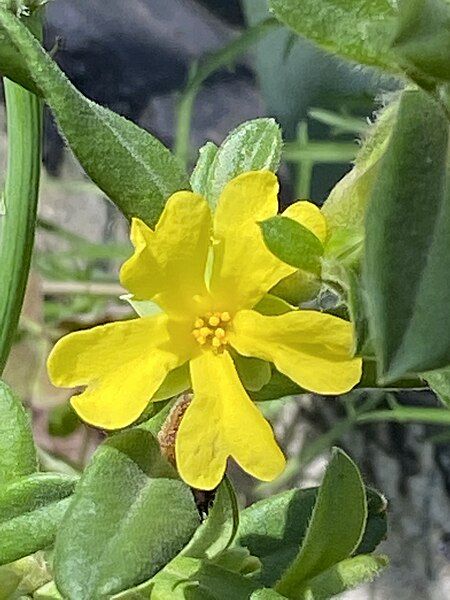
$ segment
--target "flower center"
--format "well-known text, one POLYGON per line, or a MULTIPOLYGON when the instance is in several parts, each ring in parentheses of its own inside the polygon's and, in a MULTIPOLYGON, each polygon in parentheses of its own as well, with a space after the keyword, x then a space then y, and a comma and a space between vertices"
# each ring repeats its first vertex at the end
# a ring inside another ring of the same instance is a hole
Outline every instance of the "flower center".
POLYGON ((192 333, 194 337, 200 345, 210 348, 217 353, 223 351, 228 342, 227 339, 227 329, 232 316, 227 312, 209 312, 203 316, 196 319, 192 333))

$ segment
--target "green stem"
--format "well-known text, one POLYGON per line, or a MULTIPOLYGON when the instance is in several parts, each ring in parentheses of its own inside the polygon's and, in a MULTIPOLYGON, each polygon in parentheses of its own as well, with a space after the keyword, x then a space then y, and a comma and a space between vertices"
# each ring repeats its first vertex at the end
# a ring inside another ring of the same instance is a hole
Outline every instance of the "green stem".
POLYGON ((407 407, 391 410, 383 410, 370 412, 357 416, 356 423, 383 422, 391 421, 401 423, 411 423, 415 422, 439 425, 450 425, 450 410, 437 408, 412 408, 407 407))
POLYGON ((244 53, 251 45, 271 31, 281 26, 277 19, 269 18, 250 28, 222 49, 209 55, 206 60, 199 65, 195 65, 191 72, 187 85, 180 97, 176 112, 176 132, 174 153, 185 166, 188 162, 190 151, 190 137, 192 117, 195 101, 204 81, 217 70, 235 61, 237 57, 244 53))
POLYGON ((42 113, 42 103, 36 96, 9 80, 5 79, 4 86, 7 117, 8 147, 8 157, 4 197, 5 212, 0 219, 0 375, 4 369, 12 344, 17 326, 26 288, 34 239, 41 161, 42 113))

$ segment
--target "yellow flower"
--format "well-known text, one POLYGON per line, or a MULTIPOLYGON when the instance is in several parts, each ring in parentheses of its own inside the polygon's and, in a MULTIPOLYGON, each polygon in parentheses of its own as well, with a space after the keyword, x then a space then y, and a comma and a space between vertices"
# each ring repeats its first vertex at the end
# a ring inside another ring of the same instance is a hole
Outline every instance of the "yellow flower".
MULTIPOLYGON (((247 472, 261 480, 270 481, 284 470, 285 459, 275 440, 271 427, 248 396, 237 374, 230 351, 272 362, 278 369, 305 389, 322 394, 339 394, 349 391, 361 378, 361 361, 351 357, 352 328, 349 323, 336 317, 309 310, 291 312, 277 316, 264 316, 252 310, 274 285, 295 270, 271 255, 264 244, 258 222, 277 214, 278 181, 271 172, 246 172, 227 184, 213 216, 205 199, 189 191, 178 192, 169 199, 154 232, 138 219, 133 219, 130 235, 136 252, 121 268, 121 282, 139 300, 153 300, 162 310, 160 314, 110 324, 71 334, 61 339, 50 354, 48 365, 51 381, 60 387, 87 386, 83 394, 72 397, 72 404, 82 419, 95 426, 111 430, 128 426, 138 418, 170 372, 189 361, 190 378, 194 397, 181 423, 176 440, 176 461, 181 477, 192 487, 211 490, 219 483, 225 471, 227 459, 231 457, 247 472)), ((292 207, 290 217, 297 209, 311 215, 316 209, 292 207)), ((317 226, 317 220, 312 219, 311 229, 317 226)))

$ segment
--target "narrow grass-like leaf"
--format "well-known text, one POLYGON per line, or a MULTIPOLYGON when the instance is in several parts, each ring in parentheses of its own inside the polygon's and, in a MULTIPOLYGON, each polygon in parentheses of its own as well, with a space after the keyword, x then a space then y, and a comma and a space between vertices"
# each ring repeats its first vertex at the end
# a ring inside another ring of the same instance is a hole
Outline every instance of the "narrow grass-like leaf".
MULTIPOLYGON (((25 292, 33 246, 41 164, 41 146, 42 104, 38 98, 11 81, 5 80, 4 84, 7 119, 8 149, 8 158, 6 175, 5 190, 3 195, 4 209, 0 215, 0 279, 2 283, 0 289, 0 375, 5 366, 16 330, 25 292)), ((20 25, 31 38, 32 36, 24 25, 20 25)))
POLYGON ((131 122, 85 98, 68 80, 60 69, 21 22, 6 10, 0 8, 0 25, 9 37, 11 44, 17 49, 32 75, 41 94, 52 110, 59 126, 74 153, 87 173, 128 218, 138 216, 153 227, 156 223, 167 199, 173 192, 190 187, 187 176, 177 160, 164 145, 151 135, 131 122))
POLYGON ((60 474, 52 474, 36 473, 19 479, 0 489, 0 564, 6 564, 50 546, 53 542, 59 525, 68 507, 77 479, 60 474))
POLYGON ((439 105, 425 93, 420 91, 406 91, 403 95, 391 141, 381 164, 367 214, 366 230, 365 283, 370 330, 379 365, 379 374, 385 383, 411 372, 421 372, 447 366, 450 361, 450 288, 447 283, 450 266, 450 193, 447 178, 448 140, 448 120, 439 105))
POLYGON ((12 392, 6 384, 0 381, 0 490, 3 485, 22 476, 34 473, 37 469, 37 458, 33 438, 30 420, 21 402, 12 392))
POLYGON ((277 591, 291 598, 301 598, 301 591, 305 582, 350 556, 356 550, 363 536, 367 518, 367 505, 365 489, 358 469, 348 456, 340 450, 335 449, 321 485, 311 518, 299 552, 276 586, 277 591))
POLYGON ((81 480, 68 513, 59 531, 55 549, 55 578, 59 590, 67 600, 101 600, 146 581, 177 555, 192 536, 199 523, 198 513, 190 489, 178 479, 174 470, 162 456, 157 442, 149 432, 142 429, 135 429, 113 436, 98 449, 81 480))

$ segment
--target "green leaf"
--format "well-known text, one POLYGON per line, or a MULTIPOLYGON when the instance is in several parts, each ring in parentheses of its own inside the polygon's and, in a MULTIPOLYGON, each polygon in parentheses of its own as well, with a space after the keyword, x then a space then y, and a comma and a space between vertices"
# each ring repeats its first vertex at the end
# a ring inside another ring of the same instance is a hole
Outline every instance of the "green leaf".
POLYGON ((388 0, 270 0, 269 4, 276 17, 299 34, 314 42, 326 50, 356 62, 382 68, 395 73, 399 72, 390 44, 396 13, 393 3, 388 0))
POLYGON ((4 383, 0 381, 0 487, 19 477, 33 473, 37 470, 37 458, 33 438, 30 420, 20 401, 4 383))
POLYGON ((299 552, 276 586, 276 590, 290 598, 301 598, 301 591, 305 582, 350 556, 358 546, 362 538, 367 520, 367 505, 365 489, 358 469, 348 456, 341 450, 335 449, 321 485, 308 527, 299 552))
POLYGON ((240 174, 248 171, 263 170, 276 171, 279 165, 281 157, 282 143, 281 131, 274 119, 266 118, 260 118, 243 123, 230 133, 218 150, 210 167, 208 177, 209 181, 205 195, 214 210, 220 195, 227 183, 240 174))
POLYGON ((181 394, 190 388, 191 384, 189 368, 189 364, 186 363, 169 372, 158 390, 153 397, 153 401, 165 400, 181 394))
POLYGON ((270 364, 260 359, 252 357, 245 357, 236 353, 233 353, 233 360, 240 379, 242 383, 247 390, 256 392, 262 389, 270 381, 272 373, 270 364))
POLYGON ((265 588, 263 589, 257 590, 251 595, 250 600, 281 600, 287 598, 274 590, 269 588, 265 588))
POLYGON ((190 489, 178 479, 174 470, 161 455, 158 444, 150 433, 141 429, 135 429, 111 437, 98 449, 81 480, 68 513, 59 531, 55 548, 55 578, 59 591, 69 600, 86 600, 107 598, 142 582, 151 577, 175 556, 191 538, 199 523, 198 513, 190 489))
POLYGON ((258 557, 262 564, 261 574, 259 579, 265 586, 270 586, 278 580, 287 566, 295 559, 306 531, 317 496, 317 488, 301 490, 291 490, 258 502, 241 512, 240 517, 240 524, 236 541, 241 545, 248 548, 251 554, 258 557))
POLYGON ((327 600, 356 587, 362 584, 371 582, 382 570, 388 566, 389 562, 386 556, 360 555, 360 556, 343 560, 310 581, 300 595, 294 596, 300 600, 327 600))
POLYGON ((178 556, 162 570, 151 580, 140 586, 115 596, 113 600, 184 600, 188 598, 192 600, 248 600, 257 586, 252 580, 238 573, 229 571, 211 562, 184 556, 178 556))
POLYGON ((64 600, 62 596, 59 593, 54 582, 52 581, 38 589, 33 595, 33 600, 64 600))
POLYGON ((193 191, 205 197, 207 196, 211 169, 218 150, 218 148, 213 142, 207 142, 199 151, 199 157, 190 179, 190 183, 193 191))
POLYGON ((367 506, 368 513, 365 531, 358 547, 354 554, 371 554, 377 547, 387 536, 387 501, 385 497, 372 488, 366 488, 367 506))
POLYGON ((9 564, 0 567, 0 600, 15 600, 22 596, 32 593, 44 584, 50 580, 51 576, 42 552, 39 552, 31 556, 28 556, 9 564))
POLYGON ((292 311, 296 308, 283 299, 270 293, 268 293, 262 298, 254 308, 258 313, 269 316, 273 316, 285 314, 292 311))
POLYGON ((76 431, 80 427, 81 422, 71 405, 69 401, 52 408, 49 414, 48 429, 51 436, 67 437, 76 431))
POLYGON ((339 256, 351 247, 352 238, 363 235, 367 205, 380 167, 381 160, 385 153, 391 136, 398 109, 398 102, 392 102, 379 116, 376 121, 370 128, 357 155, 354 166, 351 171, 338 182, 329 195, 321 210, 326 219, 331 236, 326 245, 326 253, 335 256, 339 256), (349 234, 350 239, 346 238, 345 233, 349 234))
POLYGON ((299 387, 297 384, 281 373, 272 366, 272 373, 270 381, 257 392, 251 392, 250 395, 254 401, 261 401, 274 400, 288 396, 306 393, 306 391, 299 387))
POLYGON ((18 479, 0 490, 0 564, 4 565, 31 554, 52 544, 58 527, 66 511, 77 480, 75 478, 59 474, 49 474, 38 473, 18 479))
POLYGON ((190 542, 183 550, 181 554, 188 557, 201 559, 206 558, 212 560, 228 548, 232 543, 236 535, 239 523, 239 511, 236 496, 233 488, 229 480, 226 477, 219 487, 212 507, 207 518, 197 530, 190 542))
POLYGON ((287 217, 279 216, 275 216, 260 223, 260 225, 265 243, 271 252, 281 260, 289 265, 308 272, 316 273, 320 272, 320 260, 324 250, 321 242, 311 231, 296 221, 287 217))
MULTIPOLYGON (((36 215, 40 180, 42 137, 41 133, 42 125, 43 105, 38 98, 10 80, 4 80, 4 91, 7 121, 8 146, 7 153, 8 157, 4 193, 2 191, 3 209, 0 218, 0 281, 9 283, 0 287, 0 376, 3 371, 14 339, 25 293, 34 240, 36 215)), ((21 25, 28 36, 33 37, 25 25, 21 25)))
POLYGON ((355 338, 355 342, 354 353, 359 356, 363 355, 367 345, 369 344, 369 327, 363 295, 363 288, 360 275, 353 269, 347 270, 348 278, 348 306, 350 315, 350 319, 354 326, 355 338))
POLYGON ((85 98, 67 79, 60 69, 20 21, 4 9, 0 9, 0 25, 7 33, 11 43, 18 51, 32 74, 38 88, 55 115, 58 124, 74 153, 87 173, 98 186, 119 208, 127 218, 139 217, 151 226, 155 225, 167 199, 174 191, 189 188, 188 176, 173 155, 154 137, 131 122, 85 98))
MULTIPOLYGON (((29 71, 17 50, 11 44, 9 38, 4 31, 0 28, 0 74, 17 83, 29 91, 35 93, 39 93, 29 71)), ((33 34, 38 38, 40 37, 42 28, 42 15, 38 12, 28 17, 24 15, 21 18, 22 21, 33 34)))
POLYGON ((367 214, 366 231, 365 282, 370 329, 378 361, 380 378, 386 382, 402 376, 406 373, 436 369, 447 366, 450 361, 450 330, 447 326, 450 318, 450 288, 446 283, 450 267, 450 253, 447 248, 450 237, 450 199, 446 178, 448 138, 448 121, 440 107, 426 93, 419 91, 406 91, 403 95, 391 141, 382 162, 367 214))
POLYGON ((450 367, 441 370, 431 371, 423 374, 424 379, 425 379, 430 387, 437 396, 440 401, 448 408, 450 408, 450 367))
POLYGON ((433 80, 450 81, 450 6, 441 0, 404 0, 399 3, 399 23, 397 32, 393 42, 393 46, 402 65, 411 77, 421 82, 427 87, 433 86, 433 80))

